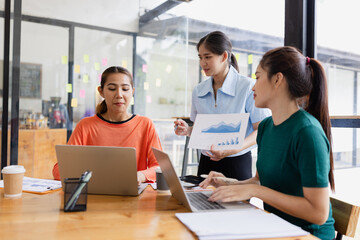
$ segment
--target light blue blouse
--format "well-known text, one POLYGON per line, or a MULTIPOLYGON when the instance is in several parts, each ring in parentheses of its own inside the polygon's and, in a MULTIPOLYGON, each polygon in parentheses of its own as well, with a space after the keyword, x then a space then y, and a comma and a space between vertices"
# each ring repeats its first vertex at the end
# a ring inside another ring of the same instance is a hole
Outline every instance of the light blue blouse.
MULTIPOLYGON (((246 134, 246 137, 254 131, 252 124, 258 122, 271 115, 270 109, 264 109, 256 108, 255 105, 252 88, 255 84, 255 80, 241 75, 237 72, 235 68, 231 66, 223 84, 222 87, 217 90, 217 97, 215 102, 214 91, 212 85, 213 79, 212 77, 202 82, 195 87, 192 94, 192 105, 191 109, 190 120, 194 122, 197 114, 216 114, 239 113, 250 113, 246 134)), ((231 157, 238 156, 246 153, 256 146, 252 146, 236 154, 229 156, 231 157)))

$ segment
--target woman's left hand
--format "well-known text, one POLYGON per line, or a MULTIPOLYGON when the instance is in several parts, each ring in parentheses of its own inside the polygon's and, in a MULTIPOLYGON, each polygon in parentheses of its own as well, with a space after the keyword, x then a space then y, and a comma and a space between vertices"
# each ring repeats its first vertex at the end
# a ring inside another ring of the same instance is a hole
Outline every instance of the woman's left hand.
POLYGON ((216 201, 229 202, 247 200, 254 196, 252 194, 253 189, 258 185, 252 184, 246 184, 244 185, 238 185, 222 186, 214 190, 213 194, 209 197, 209 201, 216 201))
POLYGON ((144 182, 146 181, 146 177, 145 176, 142 172, 138 171, 137 173, 137 177, 138 185, 139 185, 144 182))
POLYGON ((219 161, 224 158, 233 154, 233 150, 216 150, 214 149, 214 145, 211 145, 211 150, 206 152, 210 158, 210 160, 217 161, 219 161))

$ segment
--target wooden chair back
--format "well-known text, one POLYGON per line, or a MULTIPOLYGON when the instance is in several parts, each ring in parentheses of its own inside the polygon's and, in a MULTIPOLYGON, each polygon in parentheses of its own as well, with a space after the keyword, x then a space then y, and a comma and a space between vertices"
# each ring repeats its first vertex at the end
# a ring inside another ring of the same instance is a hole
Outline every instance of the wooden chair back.
POLYGON ((347 202, 342 201, 338 199, 331 197, 330 200, 331 200, 333 217, 335 220, 335 229, 337 233, 336 238, 338 240, 342 239, 342 236, 354 237, 355 236, 356 228, 358 223, 360 211, 360 206, 357 206, 347 202))

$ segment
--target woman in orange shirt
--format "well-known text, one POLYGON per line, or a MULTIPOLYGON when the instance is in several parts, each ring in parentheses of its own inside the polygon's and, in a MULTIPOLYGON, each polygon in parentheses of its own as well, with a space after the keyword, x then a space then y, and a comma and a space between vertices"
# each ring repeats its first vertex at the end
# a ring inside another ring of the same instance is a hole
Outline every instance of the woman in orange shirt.
MULTIPOLYGON (((96 115, 82 119, 77 125, 70 138, 67 144, 74 145, 116 146, 119 147, 132 147, 136 148, 137 169, 138 171, 137 176, 139 184, 146 181, 155 181, 156 177, 155 168, 159 166, 153 153, 151 148, 153 147, 162 150, 161 145, 153 123, 149 118, 133 114, 128 112, 128 107, 134 92, 134 87, 131 73, 123 67, 113 66, 104 71, 101 78, 101 84, 98 88, 99 93, 105 99, 96 107, 96 115)), ((57 162, 53 169, 53 175, 55 179, 60 180, 58 165, 57 162)))

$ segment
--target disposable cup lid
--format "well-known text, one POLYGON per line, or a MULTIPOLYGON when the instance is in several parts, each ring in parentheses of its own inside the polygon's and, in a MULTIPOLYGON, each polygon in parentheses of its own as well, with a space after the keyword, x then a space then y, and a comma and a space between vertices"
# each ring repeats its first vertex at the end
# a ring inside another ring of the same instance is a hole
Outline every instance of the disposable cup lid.
POLYGON ((5 174, 11 174, 24 173, 26 171, 24 167, 21 165, 12 165, 5 167, 2 169, 2 173, 5 174))

